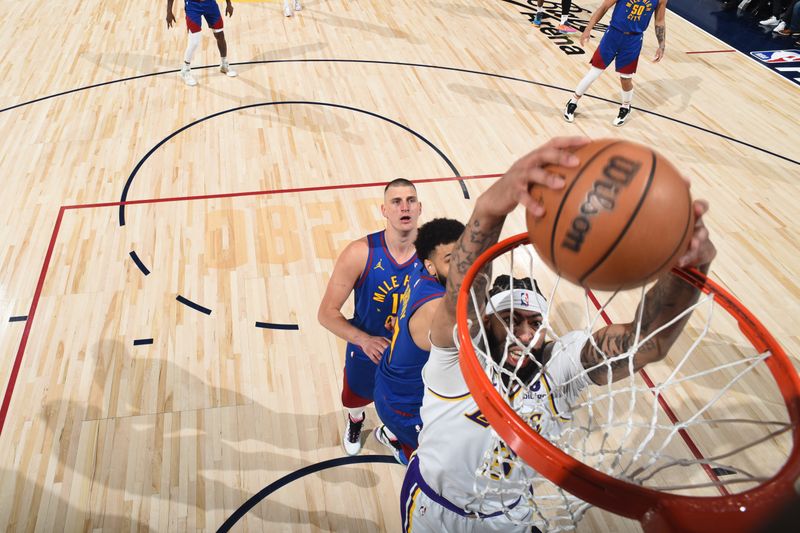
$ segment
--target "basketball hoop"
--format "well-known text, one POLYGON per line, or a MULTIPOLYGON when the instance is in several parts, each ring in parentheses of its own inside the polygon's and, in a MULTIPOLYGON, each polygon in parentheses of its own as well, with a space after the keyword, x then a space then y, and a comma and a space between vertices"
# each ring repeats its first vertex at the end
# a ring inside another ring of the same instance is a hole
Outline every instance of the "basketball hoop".
MULTIPOLYGON (((694 306, 720 307, 731 317, 756 352, 754 356, 718 363, 711 370, 700 372, 687 370, 701 343, 709 342, 717 352, 722 342, 708 340, 711 310, 705 326, 664 383, 644 387, 636 384, 634 374, 622 385, 591 385, 590 389, 601 388, 601 393, 579 403, 589 414, 583 423, 571 421, 565 437, 552 442, 537 432, 515 409, 490 378, 492 361, 473 344, 468 321, 469 307, 476 304, 473 283, 486 265, 502 263, 510 252, 510 272, 514 272, 515 254, 527 253, 528 234, 520 234, 498 243, 479 257, 466 274, 457 303, 457 339, 460 349, 460 366, 474 399, 497 435, 521 461, 547 480, 582 501, 622 516, 639 521, 647 532, 686 531, 751 531, 768 523, 769 519, 797 496, 800 481, 800 380, 790 360, 774 338, 744 306, 717 284, 696 270, 674 270, 673 274, 708 295, 694 306), (593 420, 602 415, 601 402, 624 404, 628 394, 652 392, 654 409, 670 387, 683 387, 692 379, 707 379, 710 372, 726 373, 734 376, 728 384, 720 383, 718 389, 709 392, 712 398, 689 423, 673 422, 672 427, 656 421, 657 414, 641 423, 623 418, 612 422, 593 420), (671 436, 702 423, 752 426, 759 423, 779 427, 744 443, 732 443, 733 451, 727 449, 711 457, 674 458, 661 447, 663 439, 653 439, 653 434, 662 431, 671 436), (783 422, 724 417, 702 420, 729 394, 740 400, 735 386, 743 380, 770 376, 777 387, 789 421, 783 422), (743 468, 731 467, 739 476, 736 480, 722 481, 717 473, 727 471, 720 466, 776 439, 779 434, 787 450, 787 458, 777 471, 766 475, 743 468), (665 471, 683 467, 705 469, 708 475, 704 482, 688 483, 686 487, 653 488, 646 486, 665 471), (608 450, 608 440, 617 432, 623 434, 622 442, 635 430, 650 436, 608 450), (594 431, 602 436, 599 452, 587 445, 594 431), (695 495, 703 488, 719 491, 719 496, 695 495), (651 448, 643 448, 642 441, 651 440, 651 448), (737 491, 743 484, 756 486, 737 491), (765 365, 769 372, 756 372, 765 365)), ((583 512, 567 502, 563 507, 576 524, 583 512)), ((593 331, 596 317, 584 326, 587 332, 593 331)), ((550 319, 546 317, 543 326, 552 335, 550 319)), ((548 315, 555 299, 553 288, 548 315)), ((533 525, 549 524, 545 518, 533 525)), ((598 316, 606 310, 604 306, 597 310, 598 316)), ((575 420, 583 417, 577 410, 575 420)))

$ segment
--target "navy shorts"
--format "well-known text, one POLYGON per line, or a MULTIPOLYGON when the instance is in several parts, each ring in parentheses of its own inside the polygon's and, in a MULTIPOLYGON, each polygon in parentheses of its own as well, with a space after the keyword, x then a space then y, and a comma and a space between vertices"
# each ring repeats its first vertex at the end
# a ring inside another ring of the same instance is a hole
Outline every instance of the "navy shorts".
POLYGON ((206 19, 207 25, 213 29, 223 29, 223 20, 218 6, 215 0, 186 0, 185 5, 187 29, 192 33, 201 32, 201 17, 206 19))
POLYGON ((615 61, 615 67, 617 72, 621 74, 635 74, 638 65, 638 61, 643 42, 643 34, 626 34, 610 26, 602 38, 591 60, 591 65, 600 69, 606 69, 612 61, 615 61))
POLYGON ((359 346, 349 343, 348 342, 345 355, 345 372, 347 384, 352 392, 365 399, 372 400, 374 392, 375 376, 378 366, 363 352, 359 346))

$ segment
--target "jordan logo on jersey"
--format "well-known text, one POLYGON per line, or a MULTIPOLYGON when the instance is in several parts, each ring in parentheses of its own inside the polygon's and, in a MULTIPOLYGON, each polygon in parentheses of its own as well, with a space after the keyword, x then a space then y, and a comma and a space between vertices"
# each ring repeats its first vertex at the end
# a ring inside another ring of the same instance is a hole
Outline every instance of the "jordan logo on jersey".
POLYGON ((382 259, 380 259, 373 269, 374 270, 380 269, 381 270, 385 270, 383 266, 382 265, 382 259))
POLYGON ((626 5, 629 11, 627 19, 631 21, 639 21, 644 13, 652 11, 653 8, 651 0, 627 0, 626 5))

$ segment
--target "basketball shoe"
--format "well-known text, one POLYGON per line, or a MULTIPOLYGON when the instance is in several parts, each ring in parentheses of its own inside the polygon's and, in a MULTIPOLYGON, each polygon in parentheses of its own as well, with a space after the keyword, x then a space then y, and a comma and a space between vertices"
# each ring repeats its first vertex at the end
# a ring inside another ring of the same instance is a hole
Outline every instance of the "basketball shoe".
POLYGON ((617 126, 621 126, 625 123, 627 119, 630 114, 631 109, 630 107, 620 106, 619 112, 617 116, 613 121, 613 125, 617 126))
POLYGON ((290 4, 289 0, 284 0, 283 11, 285 16, 290 18, 293 14, 292 6, 290 4))
POLYGON ((540 12, 537 12, 534 18, 533 24, 537 26, 540 26, 542 22, 542 16, 540 12))
POLYGON ((342 441, 345 452, 351 456, 357 455, 360 451, 362 447, 361 438, 361 433, 365 415, 359 420, 353 420, 348 413, 346 420, 346 425, 342 441))
POLYGON ((389 449, 394 457, 400 464, 407 465, 408 463, 402 448, 398 440, 391 438, 387 433, 386 426, 382 424, 374 429, 374 435, 377 441, 389 449))
POLYGON ((239 74, 238 73, 230 67, 228 61, 226 60, 221 63, 220 68, 220 72, 227 75, 229 77, 235 77, 239 74))
POLYGON ((759 22, 760 25, 769 26, 773 26, 778 25, 779 21, 776 16, 771 16, 770 18, 763 20, 759 22))
POLYGON ((564 110, 563 115, 566 121, 570 123, 574 122, 574 115, 577 108, 577 104, 571 101, 568 101, 564 110))
POLYGON ((295 0, 294 5, 294 11, 300 11, 302 10, 302 6, 299 0, 295 0))
POLYGON ((559 33, 563 34, 578 33, 578 30, 568 24, 561 24, 556 28, 559 33))
POLYGON ((183 67, 180 72, 179 75, 186 85, 191 86, 197 86, 197 81, 193 76, 189 68, 183 67))

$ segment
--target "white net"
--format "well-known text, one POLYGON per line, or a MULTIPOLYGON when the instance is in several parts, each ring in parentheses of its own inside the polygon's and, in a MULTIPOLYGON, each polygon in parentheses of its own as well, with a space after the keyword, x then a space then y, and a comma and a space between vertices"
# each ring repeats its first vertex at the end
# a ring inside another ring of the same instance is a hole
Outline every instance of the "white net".
MULTIPOLYGON (((527 345, 514 335, 518 313, 493 310, 487 282, 487 294, 471 297, 478 316, 492 315, 501 322, 507 338, 493 341, 491 327, 482 324, 473 349, 499 395, 531 427, 553 445, 582 462, 617 479, 659 491, 692 496, 717 496, 751 489, 778 472, 791 451, 789 417, 777 387, 764 362, 770 353, 758 353, 740 332, 735 319, 715 303, 714 295, 701 295, 697 303, 677 314, 673 320, 650 334, 644 335, 638 303, 647 297, 647 289, 596 296, 557 279, 540 261, 531 246, 524 244, 492 261, 493 279, 505 274, 512 278, 533 278, 542 289, 548 303, 539 329, 527 345), (662 330, 691 314, 690 318, 665 360, 649 364, 642 372, 634 372, 634 361, 640 347, 654 339, 662 330), (633 322, 633 346, 621 355, 604 354, 592 335, 610 322, 633 322), (585 340, 604 356, 594 364, 581 362, 580 349, 585 340), (617 380, 598 386, 589 377, 588 372, 600 372, 610 378, 615 367, 617 380), (540 337, 553 344, 552 357, 537 357, 540 337), (494 359, 487 347, 494 345, 494 359)), ((513 453, 496 434, 478 469, 474 490, 482 507, 495 510, 500 503, 511 520, 547 531, 573 530, 591 507, 543 477, 513 453)))

